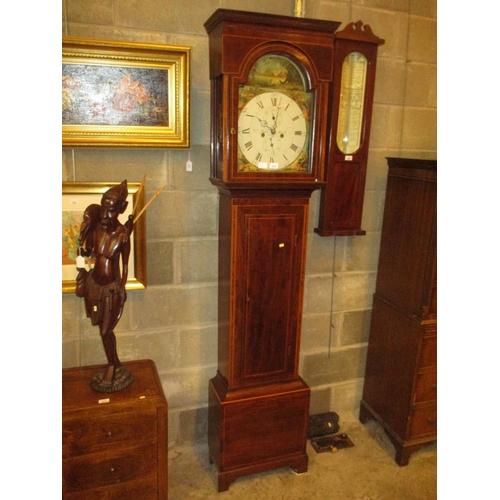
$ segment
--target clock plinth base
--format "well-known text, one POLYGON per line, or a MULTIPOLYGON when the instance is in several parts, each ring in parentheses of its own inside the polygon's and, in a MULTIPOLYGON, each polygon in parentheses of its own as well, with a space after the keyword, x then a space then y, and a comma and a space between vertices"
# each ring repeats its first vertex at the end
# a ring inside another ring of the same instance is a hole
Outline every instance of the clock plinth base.
POLYGON ((309 414, 310 389, 302 379, 290 382, 233 390, 228 390, 223 378, 219 374, 209 382, 209 422, 208 427, 210 460, 217 466, 217 484, 219 492, 227 490, 232 482, 240 477, 283 467, 289 467, 299 473, 306 472, 308 467, 308 456, 306 452, 307 434, 309 414))

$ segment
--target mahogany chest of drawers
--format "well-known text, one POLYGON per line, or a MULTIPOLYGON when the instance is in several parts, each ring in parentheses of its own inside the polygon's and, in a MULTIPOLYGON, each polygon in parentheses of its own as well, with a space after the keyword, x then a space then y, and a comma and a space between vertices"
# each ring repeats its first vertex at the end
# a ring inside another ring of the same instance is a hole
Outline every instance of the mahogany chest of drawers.
POLYGON ((154 362, 149 359, 124 363, 135 379, 125 390, 113 393, 100 393, 93 390, 89 384, 91 378, 104 367, 96 366, 63 369, 62 374, 62 481, 63 499, 108 500, 116 499, 125 500, 166 500, 168 487, 167 456, 167 439, 168 407, 154 362))
POLYGON ((374 297, 363 394, 359 418, 363 423, 370 418, 376 418, 385 429, 396 449, 396 462, 400 465, 407 465, 411 454, 421 446, 435 440, 437 436, 437 307, 436 250, 437 246, 436 215, 437 161, 394 158, 388 158, 389 168, 376 288, 374 297))

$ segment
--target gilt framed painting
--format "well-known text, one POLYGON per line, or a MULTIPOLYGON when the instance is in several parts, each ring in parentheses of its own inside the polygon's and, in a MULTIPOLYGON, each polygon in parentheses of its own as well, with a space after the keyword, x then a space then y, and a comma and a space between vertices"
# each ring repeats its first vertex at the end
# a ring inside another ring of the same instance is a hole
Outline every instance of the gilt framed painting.
POLYGON ((62 44, 62 147, 171 147, 180 148, 189 147, 189 97, 190 47, 70 38, 65 37, 62 44))

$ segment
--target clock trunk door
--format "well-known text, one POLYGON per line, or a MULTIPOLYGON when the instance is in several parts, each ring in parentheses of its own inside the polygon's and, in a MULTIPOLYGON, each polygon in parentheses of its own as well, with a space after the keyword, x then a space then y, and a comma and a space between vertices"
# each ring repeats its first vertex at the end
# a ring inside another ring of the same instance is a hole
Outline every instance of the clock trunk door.
POLYGON ((237 327, 235 356, 238 360, 236 372, 236 385, 243 386, 289 380, 297 377, 297 359, 302 301, 300 278, 303 264, 302 247, 305 216, 307 211, 307 206, 275 206, 267 204, 263 206, 238 206, 237 224, 240 244, 237 267, 241 270, 235 286, 239 289, 241 312, 237 327))

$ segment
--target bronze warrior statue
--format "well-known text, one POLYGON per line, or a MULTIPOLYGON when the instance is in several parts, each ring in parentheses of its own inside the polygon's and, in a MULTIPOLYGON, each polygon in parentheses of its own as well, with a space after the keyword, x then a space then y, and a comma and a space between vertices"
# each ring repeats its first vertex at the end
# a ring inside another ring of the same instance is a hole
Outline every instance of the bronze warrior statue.
POLYGON ((132 214, 123 225, 118 219, 119 215, 124 213, 128 204, 126 200, 128 195, 127 180, 103 193, 101 205, 91 204, 85 210, 79 236, 80 256, 95 257, 94 267, 88 272, 82 264, 77 265, 79 272, 77 278, 76 295, 84 298, 87 317, 91 319, 92 325, 99 325, 100 332, 108 364, 105 371, 94 376, 91 381, 92 388, 100 392, 114 392, 126 388, 133 380, 130 373, 122 366, 118 357, 114 330, 122 314, 127 295, 125 289, 128 273, 128 263, 130 252, 130 238, 134 224, 132 214), (122 264, 120 273, 120 257, 122 264))

